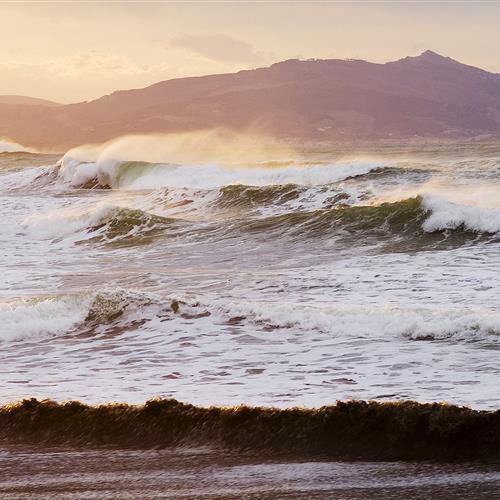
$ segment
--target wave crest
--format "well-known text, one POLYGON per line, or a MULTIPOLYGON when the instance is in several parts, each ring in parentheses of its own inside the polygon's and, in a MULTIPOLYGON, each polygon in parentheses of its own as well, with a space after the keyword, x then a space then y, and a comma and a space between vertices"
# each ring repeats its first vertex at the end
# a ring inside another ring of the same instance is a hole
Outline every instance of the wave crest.
POLYGON ((86 240, 95 242, 110 243, 139 244, 145 239, 150 238, 169 227, 176 220, 152 214, 138 209, 107 205, 100 205, 94 208, 79 210, 75 209, 54 211, 46 214, 31 216, 24 220, 23 225, 35 238, 57 240, 69 237, 74 242, 86 240))
POLYGON ((423 229, 428 232, 448 230, 460 230, 473 232, 494 234, 500 232, 500 208, 490 208, 457 204, 440 197, 432 195, 424 195, 422 205, 430 214, 423 225, 423 229))
POLYGON ((103 162, 82 162, 65 154, 62 160, 59 175, 62 180, 76 187, 91 186, 132 189, 155 189, 159 187, 211 189, 240 184, 250 186, 270 186, 292 184, 303 186, 313 186, 333 184, 348 179, 364 175, 385 167, 375 163, 353 163, 303 166, 304 165, 265 167, 261 166, 245 167, 225 167, 215 164, 172 164, 166 163, 158 164, 139 161, 125 161, 107 160, 103 162))
POLYGON ((44 338, 67 334, 97 333, 107 326, 117 323, 122 329, 131 323, 143 322, 148 318, 153 318, 160 307, 154 307, 160 302, 157 296, 141 292, 117 288, 100 290, 96 292, 87 291, 68 295, 42 296, 8 302, 0 302, 0 323, 2 327, 0 335, 0 341, 37 340, 44 338))

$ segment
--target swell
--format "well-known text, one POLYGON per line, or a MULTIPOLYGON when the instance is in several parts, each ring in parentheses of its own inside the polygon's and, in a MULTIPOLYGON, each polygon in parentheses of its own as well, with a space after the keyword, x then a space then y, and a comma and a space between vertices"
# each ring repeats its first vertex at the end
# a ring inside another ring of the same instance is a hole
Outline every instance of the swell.
POLYGON ((459 246, 470 242, 489 241, 498 241, 500 230, 500 211, 493 209, 484 209, 477 207, 468 207, 451 203, 436 197, 429 197, 424 195, 393 202, 382 203, 377 205, 342 205, 341 200, 339 206, 307 212, 298 212, 249 220, 240 220, 237 225, 242 232, 252 234, 265 232, 279 237, 286 236, 293 239, 302 240, 313 238, 338 238, 359 245, 365 242, 371 243, 381 242, 395 251, 401 246, 400 250, 408 249, 431 248, 442 245, 449 247, 459 246))
POLYGON ((330 207, 348 201, 352 195, 341 189, 336 189, 331 186, 319 186, 314 188, 301 186, 296 184, 282 184, 284 185, 266 186, 231 185, 222 187, 215 202, 216 207, 235 209, 248 209, 264 207, 276 207, 283 206, 290 209, 290 211, 299 209, 305 206, 313 205, 318 205, 324 207, 330 207))
POLYGON ((229 449, 258 452, 265 456, 314 457, 329 457, 333 459, 398 460, 447 460, 500 459, 500 411, 488 412, 438 403, 420 404, 412 401, 387 403, 357 401, 341 402, 316 409, 295 408, 285 409, 240 406, 204 408, 182 403, 172 399, 157 399, 148 401, 143 407, 116 403, 99 406, 88 406, 76 401, 61 404, 46 400, 27 399, 0 408, 0 439, 8 443, 32 443, 48 445, 115 446, 146 449, 179 446, 207 445, 229 449))
POLYGON ((219 207, 246 208, 235 215, 195 222, 175 217, 165 217, 137 209, 102 204, 81 210, 62 210, 29 217, 22 223, 30 234, 36 238, 132 246, 146 244, 168 237, 186 237, 190 240, 203 241, 224 240, 230 238, 273 238, 298 242, 305 244, 319 240, 330 240, 358 246, 380 244, 384 250, 398 251, 449 248, 480 242, 497 242, 500 238, 500 210, 454 204, 438 197, 422 196, 374 205, 353 205, 350 196, 344 191, 326 191, 322 202, 333 207, 309 211, 300 210, 300 189, 292 184, 279 187, 253 188, 246 186, 229 186, 213 203, 219 207), (271 215, 255 215, 248 210, 255 205, 261 206, 272 199, 271 215), (284 214, 275 215, 280 199, 284 205, 284 214), (291 202, 297 205, 293 208, 289 207, 291 202))

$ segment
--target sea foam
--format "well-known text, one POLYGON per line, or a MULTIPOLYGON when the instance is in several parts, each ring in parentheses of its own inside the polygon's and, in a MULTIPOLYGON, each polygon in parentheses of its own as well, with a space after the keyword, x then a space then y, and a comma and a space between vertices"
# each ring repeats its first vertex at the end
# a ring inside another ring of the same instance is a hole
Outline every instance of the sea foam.
POLYGON ((429 232, 440 231, 448 229, 454 230, 462 227, 466 230, 481 233, 496 233, 500 232, 500 208, 496 208, 476 206, 459 204, 448 200, 446 198, 434 195, 424 195, 422 199, 422 206, 431 213, 423 224, 423 229, 429 232))

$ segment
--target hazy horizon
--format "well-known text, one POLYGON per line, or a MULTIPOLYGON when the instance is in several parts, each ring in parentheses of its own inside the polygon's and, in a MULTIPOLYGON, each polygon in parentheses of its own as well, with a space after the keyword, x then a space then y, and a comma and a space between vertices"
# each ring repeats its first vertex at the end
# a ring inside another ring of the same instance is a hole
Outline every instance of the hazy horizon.
POLYGON ((217 2, 169 3, 48 3, 7 3, 0 5, 0 25, 2 36, 0 67, 2 71, 0 95, 23 95, 68 103, 90 100, 117 90, 143 87, 166 79, 231 72, 264 66, 289 58, 358 59, 381 63, 430 50, 491 72, 500 72, 500 68, 495 49, 500 41, 496 20, 500 11, 500 4, 449 2, 438 4, 425 4, 389 2, 368 3, 324 2, 315 3, 271 2, 258 4, 217 2))

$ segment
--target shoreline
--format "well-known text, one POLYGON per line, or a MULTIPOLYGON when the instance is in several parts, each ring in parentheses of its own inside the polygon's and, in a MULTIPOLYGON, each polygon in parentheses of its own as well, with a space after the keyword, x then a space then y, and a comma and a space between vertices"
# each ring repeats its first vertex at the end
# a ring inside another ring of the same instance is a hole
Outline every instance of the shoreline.
POLYGON ((140 406, 116 403, 92 406, 75 401, 60 403, 48 400, 25 399, 16 403, 0 407, 0 444, 33 444, 49 446, 63 445, 81 447, 98 446, 140 449, 155 449, 189 446, 209 446, 224 449, 258 453, 266 457, 315 458, 342 460, 402 461, 437 460, 500 460, 500 411, 477 410, 440 403, 347 401, 315 409, 295 408, 281 409, 266 407, 199 407, 169 399, 153 399, 140 406))

